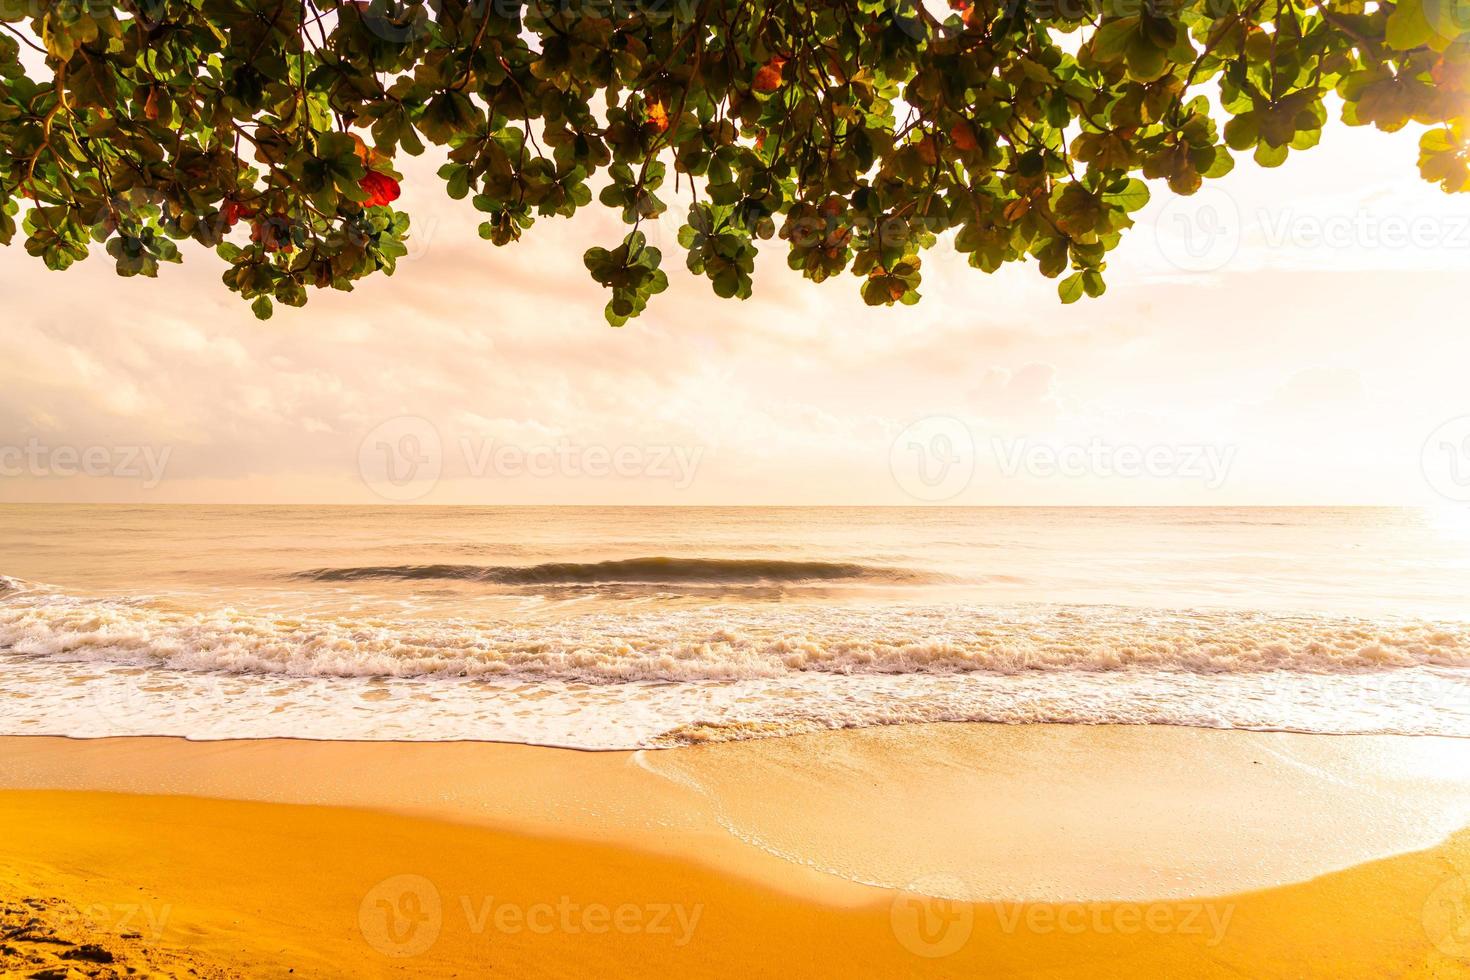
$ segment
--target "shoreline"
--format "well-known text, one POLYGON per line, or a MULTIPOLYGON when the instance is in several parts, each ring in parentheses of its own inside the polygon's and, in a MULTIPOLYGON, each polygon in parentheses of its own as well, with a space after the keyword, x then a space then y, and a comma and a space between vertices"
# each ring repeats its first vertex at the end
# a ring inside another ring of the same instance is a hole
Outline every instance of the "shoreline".
POLYGON ((119 960, 164 972, 181 962, 205 975, 426 976, 579 972, 773 975, 780 951, 807 975, 1202 976, 1273 975, 1470 977, 1470 821, 1464 818, 1470 773, 1443 773, 1444 751, 1413 736, 1290 736, 949 724, 615 754, 478 743, 191 742, 152 738, 81 740, 40 736, 0 737, 0 904, 114 951, 119 960), (1365 849, 1359 831, 1385 823, 1373 793, 1409 813, 1365 849), (1188 807, 1164 814, 1132 793, 1151 784, 1188 807), (1190 801, 1195 770, 1227 785, 1216 798, 1190 801), (1173 827, 1183 811, 1227 825, 1257 813, 1251 826, 1173 827), (920 832, 896 850, 877 840, 918 818, 920 832), (1051 892, 1001 894, 994 872, 1051 892), (434 941, 414 940, 413 913, 436 921, 434 941), (1406 834, 1432 810, 1445 833, 1406 834), (1339 811, 1345 798, 1359 799, 1362 820, 1339 811), (1161 875, 1168 886, 1154 895, 1136 889, 1161 875), (910 876, 899 884, 884 877, 896 861, 910 876), (1085 799, 1086 813, 1047 817, 1085 799), (983 763, 956 767, 983 750, 983 763))
POLYGON ((1385 857, 1433 847, 1470 822, 1470 756, 1461 740, 1437 736, 1323 736, 1175 727, 934 723, 840 730, 656 749, 589 751, 498 742, 367 742, 272 739, 194 741, 166 736, 73 739, 56 736, 0 736, 0 788, 91 791, 360 808, 528 834, 601 841, 713 866, 782 889, 842 891, 870 886, 904 888, 920 875, 950 880, 938 897, 966 900, 1155 900, 1237 892, 1297 882, 1385 857))
MULTIPOLYGON (((79 743, 133 739, 175 740, 195 744, 268 742, 367 745, 474 745, 519 746, 594 755, 641 752, 655 753, 685 749, 706 743, 661 742, 635 748, 611 748, 500 738, 413 739, 409 738, 345 738, 335 739, 288 735, 200 737, 153 732, 131 732, 124 734, 88 735, 0 732, 0 743, 6 740, 51 739, 79 743)), ((819 735, 876 728, 909 728, 932 725, 1015 727, 1073 727, 1093 729, 1131 727, 1196 731, 1236 732, 1254 735, 1294 735, 1338 739, 1374 738, 1443 739, 1470 743, 1470 735, 1408 732, 1355 732, 1323 731, 1295 728, 1249 728, 1204 726, 1172 721, 1161 721, 1138 725, 1108 722, 1002 722, 959 720, 942 720, 929 722, 900 721, 858 726, 813 728, 799 727, 788 732, 775 727, 762 734, 751 734, 725 740, 748 742, 804 735, 819 735)))

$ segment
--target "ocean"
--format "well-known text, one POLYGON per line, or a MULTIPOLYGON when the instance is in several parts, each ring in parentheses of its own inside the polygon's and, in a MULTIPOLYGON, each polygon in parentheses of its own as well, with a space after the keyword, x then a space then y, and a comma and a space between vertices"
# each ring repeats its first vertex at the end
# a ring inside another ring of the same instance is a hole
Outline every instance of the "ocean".
POLYGON ((944 721, 1154 724, 1332 733, 1470 734, 1470 512, 1366 508, 427 508, 16 505, 0 507, 0 734, 178 735, 196 739, 272 737, 384 740, 495 740, 596 749, 648 748, 846 727, 944 721))

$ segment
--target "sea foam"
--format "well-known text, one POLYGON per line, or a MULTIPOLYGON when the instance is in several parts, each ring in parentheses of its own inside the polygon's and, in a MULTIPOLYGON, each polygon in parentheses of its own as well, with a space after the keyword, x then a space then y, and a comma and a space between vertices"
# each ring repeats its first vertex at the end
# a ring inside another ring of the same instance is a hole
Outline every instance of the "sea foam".
POLYGON ((594 749, 647 748, 833 728, 940 721, 1157 724, 1318 732, 1470 735, 1470 624, 1406 619, 1363 619, 1212 610, 1144 610, 1110 606, 1028 606, 736 603, 690 608, 634 606, 537 622, 468 618, 296 615, 176 606, 169 598, 80 596, 28 584, 0 596, 1 734, 169 734, 195 738, 491 739, 594 749))
POLYGON ((1421 621, 1364 620, 1211 610, 1177 611, 1101 607, 851 606, 781 604, 589 614, 549 622, 270 616, 228 609, 182 612, 142 601, 18 593, 0 604, 0 650, 47 659, 298 677, 504 677, 589 683, 730 681, 804 674, 933 674, 1156 670, 1219 674, 1277 671, 1344 673, 1416 667, 1470 667, 1470 625, 1421 621))

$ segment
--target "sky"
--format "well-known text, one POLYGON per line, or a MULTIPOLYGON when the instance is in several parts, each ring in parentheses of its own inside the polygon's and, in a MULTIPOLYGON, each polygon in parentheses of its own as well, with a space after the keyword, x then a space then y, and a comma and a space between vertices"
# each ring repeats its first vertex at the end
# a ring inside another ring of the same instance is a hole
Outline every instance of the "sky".
POLYGON ((556 504, 1181 504, 1440 504, 1470 501, 1470 333, 1463 324, 1470 259, 1470 195, 1448 196, 1417 177, 1417 133, 1385 134, 1331 125, 1319 146, 1268 172, 1248 161, 1191 199, 1174 198, 1163 185, 1109 261, 1107 295, 1064 307, 1032 263, 984 275, 943 243, 925 256, 923 301, 913 308, 866 308, 852 276, 814 285, 786 268, 779 241, 761 252, 751 301, 721 300, 685 269, 675 238, 682 208, 648 231, 672 280, 642 318, 615 330, 601 318, 606 295, 581 266, 582 251, 621 238, 617 216, 596 205, 574 219, 541 219, 520 242, 500 249, 477 238, 478 213, 446 196, 433 159, 405 160, 402 207, 413 215, 412 251, 393 276, 364 280, 353 293, 314 292, 308 305, 260 323, 219 281, 222 263, 196 248, 154 280, 117 278, 101 251, 64 273, 49 272, 17 244, 0 250, 5 325, 0 332, 0 502, 556 504))

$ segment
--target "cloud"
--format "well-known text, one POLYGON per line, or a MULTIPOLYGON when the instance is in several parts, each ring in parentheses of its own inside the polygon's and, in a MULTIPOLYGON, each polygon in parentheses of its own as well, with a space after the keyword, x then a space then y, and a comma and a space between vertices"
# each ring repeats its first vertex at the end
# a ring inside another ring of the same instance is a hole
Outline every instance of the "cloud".
POLYGON ((1033 362, 1024 365, 1014 371, 999 367, 990 367, 983 375, 980 382, 972 392, 973 403, 981 414, 995 419, 1038 421, 1054 418, 1060 408, 1054 385, 1056 369, 1052 364, 1033 362))
MULTIPOLYGON (((372 502, 358 471, 358 447, 373 428, 400 415, 429 419, 452 450, 464 436, 520 445, 680 445, 704 450, 698 483, 678 496, 663 484, 569 481, 475 483, 461 466, 429 502, 908 503, 888 472, 892 438, 914 420, 937 414, 965 419, 981 431, 1052 431, 1062 438, 1240 444, 1244 482, 1239 492, 1254 502, 1334 497, 1343 481, 1324 464, 1325 440, 1348 432, 1387 455, 1408 444, 1411 456, 1434 423, 1468 411, 1460 369, 1470 356, 1470 338, 1445 311, 1459 308, 1456 278, 1423 271, 1296 272, 1230 266, 1202 278, 1152 264, 1147 222, 1130 232, 1110 261, 1107 296, 1065 308, 1033 264, 984 275, 942 246, 924 259, 923 303, 911 308, 868 308, 851 276, 814 286, 786 267, 779 241, 762 245, 752 301, 720 301, 703 278, 686 273, 673 237, 681 208, 655 228, 672 284, 639 321, 611 330, 600 313, 607 295, 580 266, 584 248, 616 241, 626 229, 596 209, 570 221, 542 219, 518 243, 499 249, 477 237, 478 215, 447 199, 427 157, 406 167, 404 205, 414 214, 413 250, 394 276, 362 281, 352 293, 314 293, 308 306, 260 323, 219 282, 220 263, 196 249, 154 281, 118 279, 100 253, 64 274, 48 273, 19 247, 0 249, 7 322, 0 334, 0 447, 35 439, 78 446, 148 444, 172 449, 168 482, 148 495, 121 481, 0 479, 0 499, 372 502)), ((1313 185, 1324 170, 1351 178, 1380 164, 1322 149, 1309 169, 1282 168, 1269 185, 1282 199, 1313 185)), ((958 498, 957 503, 1042 502, 1059 487, 1014 483, 958 498)), ((1355 472, 1364 493, 1391 493, 1392 487, 1355 472)), ((1401 175, 1415 181, 1409 148, 1401 175)), ((1362 185, 1378 196, 1378 176, 1362 185)))
POLYGON ((1366 393, 1361 373, 1357 369, 1344 367, 1316 366, 1295 372, 1272 393, 1261 408, 1266 414, 1275 417, 1311 418, 1325 416, 1337 416, 1346 410, 1356 408, 1364 402, 1366 393))

